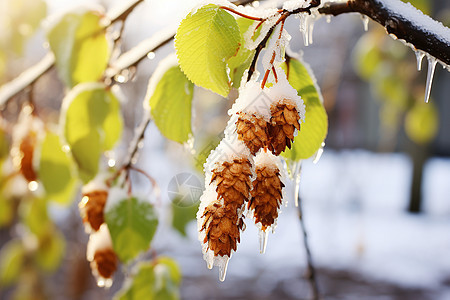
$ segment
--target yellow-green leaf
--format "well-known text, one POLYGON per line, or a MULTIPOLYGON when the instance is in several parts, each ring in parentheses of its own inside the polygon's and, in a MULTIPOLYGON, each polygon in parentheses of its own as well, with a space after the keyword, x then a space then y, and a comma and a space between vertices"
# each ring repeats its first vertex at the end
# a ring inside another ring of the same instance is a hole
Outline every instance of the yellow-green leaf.
POLYGON ((18 280, 25 260, 25 250, 23 245, 21 241, 14 239, 5 244, 0 250, 0 286, 6 286, 10 285, 14 283, 18 280))
POLYGON ((48 199, 63 204, 70 204, 74 197, 74 193, 76 186, 76 178, 74 170, 74 163, 71 157, 67 153, 63 151, 59 136, 48 131, 41 147, 41 154, 39 168, 39 178, 43 185, 48 199))
POLYGON ((226 67, 226 61, 236 53, 240 45, 240 34, 238 25, 234 17, 217 5, 210 4, 200 8, 194 13, 190 13, 181 23, 176 33, 175 44, 179 63, 181 68, 188 78, 195 84, 208 89, 225 97, 229 94, 230 84, 226 67))
MULTIPOLYGON (((161 77, 153 78, 150 79, 148 99, 151 110, 152 118, 158 128, 165 137, 180 143, 186 143, 192 134, 191 125, 191 118, 192 110, 191 106, 193 95, 193 83, 189 81, 177 65, 168 68, 161 77), (152 81, 158 80, 157 83, 152 81)), ((165 68, 165 65, 161 65, 161 68, 165 68)))
POLYGON ((411 140, 418 144, 425 144, 431 142, 435 137, 439 128, 439 116, 436 108, 433 102, 425 103, 422 101, 416 103, 414 107, 408 111, 405 120, 405 129, 406 133, 411 140))
POLYGON ((110 90, 102 84, 98 83, 84 83, 75 87, 67 95, 63 101, 63 108, 61 114, 61 122, 65 139, 70 148, 75 161, 78 167, 80 177, 85 183, 94 178, 98 170, 99 159, 103 151, 111 150, 120 137, 123 127, 123 123, 120 111, 120 104, 118 100, 110 90))
POLYGON ((91 11, 82 14, 72 13, 65 14, 48 32, 48 38, 50 46, 55 55, 57 69, 62 80, 70 87, 72 87, 79 83, 99 80, 107 66, 110 54, 110 49, 106 35, 106 30, 101 24, 102 16, 97 12, 91 11))
POLYGON ((35 255, 35 260, 39 267, 43 270, 49 272, 53 272, 58 268, 61 263, 65 253, 66 245, 64 237, 60 232, 53 228, 51 231, 47 231, 45 236, 40 237, 39 246, 35 255))

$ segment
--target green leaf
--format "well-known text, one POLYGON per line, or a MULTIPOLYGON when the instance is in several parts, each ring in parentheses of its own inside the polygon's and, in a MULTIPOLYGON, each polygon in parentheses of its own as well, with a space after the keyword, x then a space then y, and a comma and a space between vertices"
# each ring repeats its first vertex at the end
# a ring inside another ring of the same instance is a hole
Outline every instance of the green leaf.
POLYGON ((20 240, 15 239, 8 242, 1 248, 0 253, 0 286, 7 286, 17 282, 21 272, 25 259, 25 250, 23 245, 20 240))
POLYGON ((65 84, 72 87, 81 82, 97 81, 101 78, 104 71, 106 69, 110 54, 110 50, 106 34, 105 28, 100 25, 102 17, 98 12, 93 11, 89 11, 83 14, 69 13, 63 16, 61 20, 53 26, 47 34, 50 46, 55 55, 58 72, 65 84))
POLYGON ((181 272, 177 263, 172 259, 168 257, 158 257, 155 263, 153 262, 143 262, 138 264, 136 273, 132 278, 130 284, 125 285, 125 289, 119 292, 114 299, 127 300, 154 299, 167 300, 171 299, 175 300, 180 298, 179 293, 179 285, 181 281, 181 272))
POLYGON ((291 85, 298 93, 304 101, 306 109, 305 118, 305 122, 301 124, 300 130, 295 138, 291 150, 287 149, 283 154, 286 158, 296 161, 309 158, 320 148, 327 134, 328 128, 328 119, 327 114, 320 100, 320 97, 313 80, 311 76, 308 72, 303 63, 296 59, 291 58, 287 66, 285 62, 282 66, 288 76, 288 80, 291 85), (287 72, 287 67, 290 70, 287 72))
POLYGON ((439 127, 439 115, 435 106, 433 102, 425 103, 422 101, 416 103, 412 109, 410 109, 406 115, 405 122, 405 131, 409 138, 413 141, 418 144, 426 144, 432 141, 436 137, 439 127))
POLYGON ((105 215, 105 219, 110 231, 111 236, 113 243, 114 249, 121 261, 126 263, 135 258, 141 252, 147 250, 154 235, 158 224, 158 220, 152 205, 148 202, 132 197, 133 198, 124 199, 113 206, 108 208, 105 215))
POLYGON ((20 215, 24 223, 32 233, 39 237, 46 235, 48 231, 52 229, 52 224, 49 218, 47 210, 47 203, 46 199, 42 198, 32 198, 27 201, 22 201, 20 205, 20 215))
POLYGON ((195 84, 208 89, 226 98, 230 89, 230 85, 226 67, 226 61, 236 53, 240 45, 240 35, 238 25, 234 17, 217 5, 210 4, 198 9, 194 14, 190 13, 181 23, 176 33, 175 44, 179 63, 181 68, 188 78, 195 84))
POLYGON ((117 294, 114 299, 119 300, 130 300, 149 299, 153 299, 154 295, 154 286, 155 276, 153 268, 153 263, 149 262, 143 262, 138 265, 138 271, 136 275, 131 279, 133 284, 129 285, 123 285, 128 288, 118 293, 117 294))
MULTIPOLYGON (((159 80, 150 97, 149 102, 152 117, 157 127, 165 137, 180 143, 186 143, 192 134, 191 123, 191 116, 192 110, 191 106, 193 95, 193 89, 194 85, 189 81, 180 69, 178 65, 169 68, 159 80)), ((150 81, 150 87, 152 83, 153 78, 150 81)))
POLYGON ((112 149, 115 144, 120 138, 123 126, 123 123, 120 111, 120 103, 110 90, 100 83, 83 83, 74 88, 64 99, 61 120, 65 139, 71 149, 72 154, 78 167, 80 177, 85 183, 94 178, 98 170, 98 164, 102 152, 112 149))
POLYGON ((57 135, 48 131, 41 147, 41 152, 39 172, 39 178, 43 185, 46 192, 46 195, 49 199, 62 204, 69 204, 73 201, 76 184, 76 180, 74 174, 74 163, 69 155, 64 152, 58 135, 57 135))
POLYGON ((48 272, 52 272, 57 270, 61 263, 64 256, 65 252, 66 245, 64 237, 60 232, 53 228, 52 230, 47 231, 45 235, 41 237, 39 243, 39 247, 34 257, 36 262, 41 269, 48 272))
POLYGON ((173 216, 172 223, 173 228, 177 230, 179 232, 184 236, 186 236, 186 231, 185 229, 186 225, 196 218, 196 213, 198 209, 198 205, 188 206, 181 206, 177 200, 178 199, 174 199, 172 202, 172 212, 173 216))

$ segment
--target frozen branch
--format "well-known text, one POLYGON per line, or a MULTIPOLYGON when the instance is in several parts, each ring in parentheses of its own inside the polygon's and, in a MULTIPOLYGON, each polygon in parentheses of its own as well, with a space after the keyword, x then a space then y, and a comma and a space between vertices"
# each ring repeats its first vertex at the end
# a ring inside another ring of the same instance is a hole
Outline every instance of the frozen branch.
POLYGON ((409 4, 404 3, 399 0, 351 0, 344 2, 330 2, 326 3, 318 10, 320 14, 339 15, 345 13, 358 13, 367 16, 384 27, 388 33, 396 36, 396 38, 404 40, 411 45, 417 50, 421 50, 431 55, 446 65, 450 65, 450 29, 442 24, 421 13, 409 4))
MULTIPOLYGON (((55 60, 54 54, 50 52, 39 62, 35 65, 27 69, 14 79, 0 87, 0 110, 3 110, 8 101, 29 86, 33 85, 36 81, 54 66, 55 60)), ((108 13, 109 23, 106 27, 118 21, 125 21, 129 14, 144 0, 132 0, 127 2, 125 6, 114 10, 108 13)))

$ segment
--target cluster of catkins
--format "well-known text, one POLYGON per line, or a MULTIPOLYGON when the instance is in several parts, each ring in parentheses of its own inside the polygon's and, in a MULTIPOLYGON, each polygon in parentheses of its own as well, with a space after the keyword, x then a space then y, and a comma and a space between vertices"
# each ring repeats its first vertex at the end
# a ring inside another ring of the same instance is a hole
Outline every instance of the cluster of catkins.
POLYGON ((231 117, 225 130, 225 136, 216 149, 211 152, 204 166, 206 188, 202 196, 199 210, 197 216, 199 235, 205 260, 209 268, 219 266, 221 280, 224 280, 228 261, 240 240, 240 232, 245 229, 244 218, 246 214, 253 219, 260 232, 261 252, 264 252, 269 230, 274 230, 283 198, 283 174, 279 156, 285 149, 290 147, 296 133, 300 128, 300 123, 304 118, 305 109, 302 99, 298 96, 297 91, 290 86, 282 69, 277 67, 278 81, 270 87, 261 88, 261 82, 251 80, 240 88, 239 97, 228 113, 231 117))
POLYGON ((79 204, 80 214, 84 224, 86 233, 90 234, 87 249, 87 259, 90 263, 91 271, 96 278, 99 286, 108 287, 112 286, 112 279, 118 265, 118 259, 116 254, 113 249, 112 241, 108 227, 104 219, 104 213, 110 189, 101 178, 96 178, 82 188, 82 198, 79 204))

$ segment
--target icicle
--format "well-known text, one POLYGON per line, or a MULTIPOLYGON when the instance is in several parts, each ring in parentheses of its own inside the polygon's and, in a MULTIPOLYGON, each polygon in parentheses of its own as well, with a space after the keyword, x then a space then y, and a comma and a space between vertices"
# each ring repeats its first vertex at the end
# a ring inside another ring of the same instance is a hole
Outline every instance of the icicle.
POLYGON ((317 152, 314 158, 313 163, 316 164, 318 163, 324 151, 325 150, 323 150, 325 146, 325 142, 322 142, 321 146, 317 152))
POLYGON ((425 55, 425 53, 423 51, 417 50, 416 49, 415 53, 417 60, 417 70, 420 71, 421 71, 422 67, 421 67, 423 59, 425 55))
POLYGON ((331 23, 331 15, 327 15, 326 17, 326 21, 328 24, 331 23))
POLYGON ((300 185, 301 169, 301 161, 300 161, 296 163, 294 174, 293 174, 295 182, 295 191, 294 196, 295 206, 298 207, 299 189, 300 185))
POLYGON ((227 268, 229 260, 229 258, 227 257, 223 257, 224 261, 221 261, 219 265, 219 280, 223 282, 225 280, 227 268))
POLYGON ((308 24, 308 16, 304 15, 305 14, 301 14, 299 15, 300 21, 300 28, 299 26, 300 32, 301 32, 303 37, 304 45, 307 46, 309 45, 309 38, 308 33, 309 35, 308 24))
POLYGON ((431 87, 433 79, 435 68, 437 62, 436 58, 433 57, 429 55, 427 55, 428 65, 427 79, 426 84, 425 99, 425 103, 428 103, 431 91, 431 87))
POLYGON ((361 15, 361 18, 363 22, 364 30, 365 31, 367 32, 368 30, 369 20, 368 16, 364 15, 361 15))
POLYGON ((308 40, 310 45, 313 44, 313 36, 314 22, 310 22, 309 26, 308 27, 308 32, 309 30, 308 35, 309 39, 308 40))
POLYGON ((259 229, 259 239, 260 249, 260 253, 263 254, 265 253, 268 239, 268 236, 269 232, 267 228, 266 231, 259 229))

